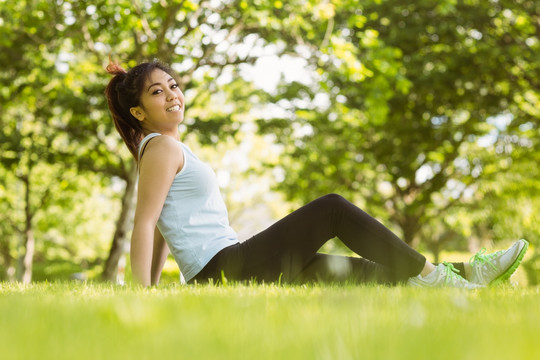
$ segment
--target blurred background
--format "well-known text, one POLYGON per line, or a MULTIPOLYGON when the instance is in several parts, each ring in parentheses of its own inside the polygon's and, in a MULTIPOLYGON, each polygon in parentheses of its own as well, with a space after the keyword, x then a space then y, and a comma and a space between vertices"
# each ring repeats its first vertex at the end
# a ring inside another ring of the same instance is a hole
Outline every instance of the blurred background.
MULTIPOLYGON (((419 0, 412 3, 401 0, 289 0, 196 0, 0 1, 0 280, 29 282, 74 279, 100 279, 122 283, 129 274, 128 254, 137 182, 136 165, 115 130, 103 94, 110 77, 104 70, 110 56, 127 68, 156 58, 172 65, 179 74, 186 99, 186 118, 180 129, 183 141, 216 170, 233 226, 244 240, 304 203, 330 192, 341 194, 383 222, 407 242, 434 261, 464 259, 482 248, 500 249, 523 237, 532 244, 519 275, 527 285, 540 283, 540 169, 540 2, 532 0, 419 0)), ((349 253, 336 239, 323 247, 326 252, 349 253)), ((164 274, 178 280, 178 269, 170 258, 164 274)))

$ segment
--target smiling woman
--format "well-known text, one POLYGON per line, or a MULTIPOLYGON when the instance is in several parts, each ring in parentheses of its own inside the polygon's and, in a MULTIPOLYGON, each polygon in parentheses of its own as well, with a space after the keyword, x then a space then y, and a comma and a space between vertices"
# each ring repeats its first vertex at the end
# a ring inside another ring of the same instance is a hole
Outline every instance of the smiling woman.
POLYGON ((170 67, 157 61, 144 63, 135 67, 128 72, 118 64, 111 62, 107 67, 107 71, 114 76, 106 88, 106 96, 115 126, 122 137, 133 156, 137 159, 137 148, 144 136, 161 128, 161 123, 170 123, 167 129, 172 131, 171 135, 178 139, 178 124, 183 121, 184 107, 184 96, 178 86, 177 75, 170 67), (170 113, 170 117, 161 116, 170 113))
POLYGON ((145 136, 158 130, 163 134, 178 138, 178 126, 183 119, 184 109, 184 98, 183 94, 179 88, 176 80, 168 73, 160 69, 155 69, 149 76, 145 85, 146 90, 141 93, 139 106, 130 107, 130 113, 141 123, 145 136))
POLYGON ((296 282, 331 281, 396 283, 406 281, 411 285, 428 287, 447 286, 471 289, 504 281, 514 272, 524 256, 528 243, 521 239, 507 250, 488 255, 479 252, 469 264, 455 264, 470 281, 459 275, 453 265, 445 263, 436 266, 409 246, 378 221, 339 195, 329 194, 307 204, 263 231, 242 242, 229 224, 227 210, 220 192, 215 172, 179 140, 178 126, 184 118, 184 97, 178 86, 175 73, 168 67, 158 62, 142 63, 128 72, 116 64, 110 64, 107 69, 114 76, 107 88, 108 103, 117 129, 139 165, 138 197, 131 243, 131 263, 134 279, 146 286, 158 283, 169 248, 188 283, 226 277, 232 280, 246 280, 296 282), (334 256, 318 253, 320 247, 335 236, 360 257, 334 256))

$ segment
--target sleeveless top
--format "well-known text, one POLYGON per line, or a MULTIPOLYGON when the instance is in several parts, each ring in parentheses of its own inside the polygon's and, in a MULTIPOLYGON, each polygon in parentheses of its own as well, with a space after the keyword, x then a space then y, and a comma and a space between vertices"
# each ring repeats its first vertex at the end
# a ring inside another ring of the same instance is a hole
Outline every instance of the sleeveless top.
MULTIPOLYGON (((220 250, 239 242, 237 235, 229 225, 227 210, 219 189, 215 173, 208 165, 198 159, 184 143, 180 142, 184 156, 184 166, 176 175, 165 200, 157 225, 178 265, 186 281, 192 279, 220 250)), ((162 134, 156 133, 151 133, 142 140, 139 146, 139 161, 145 143, 152 138, 162 134)))

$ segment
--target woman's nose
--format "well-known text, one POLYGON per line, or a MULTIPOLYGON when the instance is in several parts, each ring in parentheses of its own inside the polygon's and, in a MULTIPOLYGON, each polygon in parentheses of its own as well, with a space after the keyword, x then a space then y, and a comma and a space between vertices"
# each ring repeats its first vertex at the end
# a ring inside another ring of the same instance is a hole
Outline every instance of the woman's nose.
POLYGON ((176 93, 173 91, 169 90, 167 94, 167 100, 170 101, 171 101, 177 98, 178 97, 176 93))

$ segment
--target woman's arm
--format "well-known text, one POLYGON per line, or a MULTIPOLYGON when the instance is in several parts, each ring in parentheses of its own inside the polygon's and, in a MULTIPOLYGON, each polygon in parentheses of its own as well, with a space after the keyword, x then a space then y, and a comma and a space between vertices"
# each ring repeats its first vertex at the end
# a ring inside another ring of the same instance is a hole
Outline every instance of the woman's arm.
POLYGON ((169 249, 161 233, 156 226, 154 234, 153 253, 151 273, 151 284, 156 286, 159 282, 160 278, 163 267, 169 253, 169 249))
POLYGON ((137 204, 135 213, 134 226, 131 241, 131 266, 134 279, 146 287, 152 284, 152 268, 154 248, 154 234, 157 222, 166 197, 176 173, 183 167, 183 154, 179 143, 169 136, 160 136, 151 140, 140 163, 140 169, 137 204))

